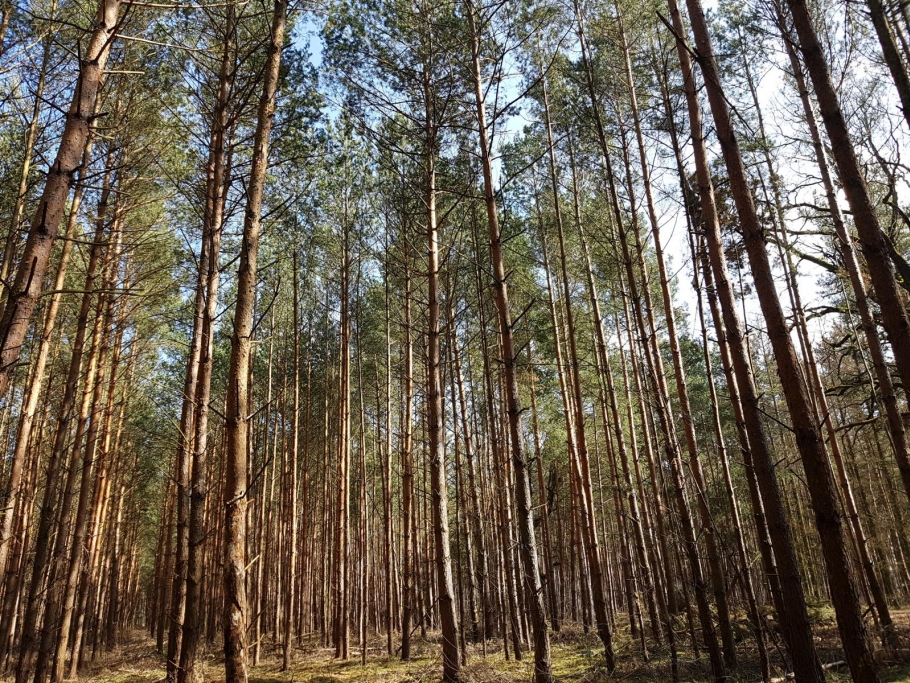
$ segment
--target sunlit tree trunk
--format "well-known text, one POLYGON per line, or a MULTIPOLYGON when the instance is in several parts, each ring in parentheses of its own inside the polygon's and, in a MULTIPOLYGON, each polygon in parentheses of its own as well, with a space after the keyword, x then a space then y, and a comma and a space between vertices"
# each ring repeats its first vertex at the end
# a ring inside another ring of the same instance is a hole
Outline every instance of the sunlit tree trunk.
POLYGON ((248 610, 246 590, 246 516, 248 473, 249 422, 252 411, 249 402, 249 386, 258 256, 265 179, 268 160, 269 137, 272 125, 286 23, 287 0, 275 0, 273 9, 261 98, 259 102, 250 176, 246 191, 246 206, 237 279, 237 295, 232 331, 230 366, 228 374, 226 423, 227 439, 224 491, 224 528, 226 536, 224 562, 224 609, 223 622, 226 683, 247 683, 247 630, 248 610))
POLYGON ((435 114, 432 109, 432 89, 429 84, 429 75, 425 73, 426 133, 427 138, 425 191, 428 249, 428 350, 427 405, 428 443, 431 472, 430 492, 432 504, 432 526, 436 554, 435 565, 443 644, 443 681, 456 681, 460 679, 461 662, 458 637, 458 627, 454 604, 454 592, 449 538, 446 471, 443 447, 440 340, 439 261, 436 204, 437 197, 435 160, 436 144, 435 114))
POLYGON ((226 152, 227 136, 228 102, 231 86, 233 16, 233 6, 229 4, 225 30, 224 47, 210 143, 203 231, 204 248, 200 260, 200 268, 205 270, 204 304, 197 385, 194 394, 194 407, 191 472, 186 604, 178 672, 178 683, 194 683, 202 678, 202 673, 196 670, 198 648, 204 623, 203 606, 203 583, 205 571, 205 545, 207 534, 205 519, 208 502, 208 424, 213 366, 213 350, 218 297, 220 248, 226 191, 226 180, 230 173, 226 152))
POLYGON ((523 581, 533 630, 535 660, 534 667, 534 679, 536 683, 549 683, 552 679, 549 637, 539 568, 536 539, 532 514, 530 479, 524 449, 512 324, 498 215, 493 184, 493 175, 488 137, 480 60, 480 37, 472 1, 467 0, 466 9, 472 30, 472 64, 478 133, 493 276, 494 299, 498 313, 500 349, 502 356, 511 457, 516 479, 515 494, 518 519, 518 539, 523 581))
POLYGON ((44 188, 33 218, 26 243, 0 319, 0 395, 5 395, 10 373, 18 360, 34 309, 37 303, 72 183, 81 161, 95 114, 96 97, 101 86, 112 43, 116 36, 121 0, 100 0, 92 33, 82 53, 79 72, 57 152, 48 172, 44 188))

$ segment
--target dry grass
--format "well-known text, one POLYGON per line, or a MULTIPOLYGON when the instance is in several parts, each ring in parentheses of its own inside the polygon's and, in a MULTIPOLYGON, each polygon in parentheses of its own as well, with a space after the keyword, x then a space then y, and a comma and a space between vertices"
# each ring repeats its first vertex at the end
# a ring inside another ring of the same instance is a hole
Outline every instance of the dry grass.
MULTIPOLYGON (((368 642, 368 660, 365 666, 360 665, 359 649, 352 647, 352 659, 345 662, 334 660, 332 649, 323 648, 318 637, 305 638, 295 651, 293 664, 288 671, 281 671, 279 648, 271 644, 263 650, 262 662, 250 670, 250 683, 427 683, 439 681, 441 658, 438 642, 432 636, 426 640, 415 639, 412 660, 406 663, 385 655, 385 637, 377 637, 368 642)), ((617 670, 610 676, 606 672, 601 648, 596 636, 570 624, 552 638, 552 658, 555 677, 561 683, 597 683, 601 681, 666 681, 670 679, 669 657, 665 651, 652 652, 646 662, 637 645, 622 629, 616 635, 617 670)), ((164 661, 143 633, 136 632, 117 650, 105 654, 89 665, 79 679, 85 683, 160 683, 164 677, 164 661)), ((478 646, 468 645, 468 662, 464 670, 464 683, 527 683, 532 679, 533 667, 531 653, 525 653, 523 661, 505 660, 500 643, 489 641, 486 658, 478 646)), ((680 680, 693 683, 710 680, 706 657, 695 660, 689 652, 679 660, 680 680)), ((740 668, 729 678, 731 682, 752 682, 760 679, 754 658, 742 648, 740 668)), ((205 680, 214 683, 223 681, 222 661, 217 655, 217 647, 204 657, 205 680)), ((910 666, 885 664, 881 678, 888 683, 910 683, 910 666)), ((834 626, 829 615, 817 615, 816 629, 824 642, 834 642, 834 626)), ((829 681, 838 683, 850 681, 849 673, 842 668, 829 671, 829 681)), ((828 661, 836 661, 837 650, 822 648, 822 656, 828 661)))

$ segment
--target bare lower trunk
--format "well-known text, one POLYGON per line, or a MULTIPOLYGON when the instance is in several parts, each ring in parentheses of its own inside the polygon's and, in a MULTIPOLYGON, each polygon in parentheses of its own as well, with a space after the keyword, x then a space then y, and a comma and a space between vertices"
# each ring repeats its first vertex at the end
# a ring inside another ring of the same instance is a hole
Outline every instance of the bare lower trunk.
POLYGON ((296 609, 298 577, 297 575, 298 541, 297 478, 300 434, 300 376, 299 283, 297 252, 295 248, 292 261, 293 303, 293 414, 291 423, 291 446, 289 455, 288 474, 285 487, 288 497, 287 521, 289 528, 288 577, 284 601, 284 619, 282 639, 282 670, 288 670, 292 659, 291 644, 293 627, 296 609))
POLYGON ((226 683, 246 683, 248 674, 246 645, 248 610, 246 592, 246 507, 248 476, 249 422, 252 411, 249 402, 249 381, 252 349, 253 317, 256 296, 257 264, 265 180, 268 158, 269 139, 274 111, 286 22, 287 8, 286 0, 275 0, 262 92, 259 104, 250 178, 246 194, 246 208, 237 280, 237 295, 231 343, 230 369, 228 374, 226 423, 227 439, 224 494, 225 553, 224 560, 224 645, 226 683))
MULTIPOLYGON (((615 667, 615 659, 612 642, 612 636, 603 587, 603 573, 598 542, 594 527, 592 493, 587 457, 582 393, 579 372, 572 306, 570 300, 570 291, 567 276, 567 260, 564 242, 564 231, 560 213, 557 207, 557 225, 560 259, 562 270, 570 364, 568 372, 572 390, 571 395, 566 390, 566 396, 574 400, 575 419, 572 426, 575 432, 575 448, 570 450, 571 466, 580 486, 579 494, 582 502, 580 513, 583 543, 591 573, 591 585, 597 632, 603 646, 608 671, 612 672, 615 667)), ((548 130, 550 175, 554 202, 558 202, 558 186, 548 104, 544 89, 546 126, 548 130)), ((554 334, 559 335, 558 330, 554 330, 554 334)), ((570 412, 567 408, 567 420, 570 412)))
POLYGON ((408 236, 403 234, 405 270, 404 315, 405 348, 404 349, 402 438, 401 436, 402 506, 402 588, 401 658, 404 662, 410 659, 411 630, 413 603, 413 563, 412 542, 413 506, 413 462, 412 451, 413 429, 413 347, 411 323, 411 283, 407 244, 408 236))
POLYGON ((338 432, 338 492, 336 498, 335 520, 333 596, 333 639, 336 657, 347 660, 349 653, 349 606, 348 570, 350 498, 350 329, 350 260, 349 227, 347 223, 347 199, 345 194, 345 223, 342 227, 342 251, 340 307, 339 320, 340 332, 338 432))
POLYGON ((218 297, 220 248, 225 196, 225 181, 230 172, 226 156, 227 101, 231 87, 230 72, 232 55, 233 7, 229 5, 220 77, 211 137, 203 230, 203 247, 198 266, 204 272, 204 304, 196 387, 194 391, 194 408, 191 468, 186 602, 178 674, 178 683, 194 683, 203 677, 196 669, 198 648, 204 624, 203 605, 203 582, 205 570, 206 512, 208 497, 208 422, 213 364, 213 350, 218 297))
MULTIPOLYGON (((727 168, 759 301, 765 318, 783 390, 789 410, 796 442, 802 460, 827 570, 829 586, 848 663, 855 680, 863 682, 878 680, 861 613, 856 580, 851 568, 842 516, 839 510, 834 478, 808 392, 807 386, 775 287, 772 269, 738 143, 731 123, 728 106, 723 93, 700 0, 687 0, 701 66, 721 148, 727 168)), ((841 170, 848 196, 861 188, 848 188, 849 180, 841 170)), ((854 207, 854 218, 860 225, 862 205, 854 207)), ((789 0, 792 8, 806 10, 800 0, 789 0)), ((834 148, 846 142, 830 135, 834 148)), ((808 36, 799 31, 805 54, 808 36)), ((855 179, 865 189, 857 167, 855 179)), ((883 273, 895 285, 890 270, 883 273)), ((855 160, 851 146, 846 154, 855 160)), ((875 220, 868 206, 868 217, 875 220)), ((903 324, 907 325, 906 316, 902 315, 903 324)), ((910 345, 910 334, 905 342, 910 345)), ((808 22, 808 13, 802 18, 808 22)))
POLYGON ((480 40, 473 4, 468 0, 466 7, 472 29, 472 68, 484 191, 493 274, 494 297, 498 313, 500 340, 505 387, 511 457, 516 479, 515 495, 518 520, 518 540, 523 579, 534 636, 534 679, 536 683, 549 683, 552 679, 549 638, 541 583, 533 518, 529 472, 524 450, 512 325, 497 209, 493 184, 493 176, 488 138, 480 59, 480 40))
MULTIPOLYGON (((677 42, 677 53, 683 76, 689 117, 706 243, 724 323, 724 330, 743 410, 744 432, 748 437, 748 450, 742 442, 744 459, 751 457, 765 509, 777 572, 770 562, 771 552, 763 552, 764 568, 769 581, 773 582, 775 574, 779 579, 781 601, 775 603, 793 662, 794 671, 799 680, 820 682, 823 678, 809 622, 803 587, 781 493, 774 470, 775 464, 763 423, 763 418, 750 361, 747 342, 739 316, 732 286, 728 274, 702 128, 701 110, 698 101, 689 52, 685 46, 677 42)), ((674 30, 684 36, 681 16, 675 0, 668 2, 674 30)))
POLYGON ((428 443, 431 472, 430 492, 432 504, 432 523, 435 551, 439 612, 443 643, 443 681, 456 681, 460 679, 461 661, 459 649, 457 617, 455 611, 448 522, 447 491, 443 437, 440 340, 439 262, 436 204, 435 168, 436 142, 435 115, 432 108, 432 90, 429 84, 429 76, 425 71, 424 78, 427 107, 425 123, 427 135, 426 164, 426 186, 425 190, 428 248, 428 352, 427 403, 428 443))

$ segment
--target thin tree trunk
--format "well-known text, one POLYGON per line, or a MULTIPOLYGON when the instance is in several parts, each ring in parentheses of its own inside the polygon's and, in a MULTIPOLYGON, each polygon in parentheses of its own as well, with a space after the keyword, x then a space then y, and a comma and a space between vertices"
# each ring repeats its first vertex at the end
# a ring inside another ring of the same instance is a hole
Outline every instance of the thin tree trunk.
POLYGON ((870 18, 880 45, 885 63, 891 75, 900 103, 900 109, 906 122, 910 125, 910 77, 898 50, 885 9, 884 3, 880 0, 866 0, 866 4, 869 11, 870 18))
MULTIPOLYGON (((382 462, 383 518, 383 547, 384 569, 386 650, 389 657, 393 656, 393 558, 394 532, 392 520, 392 510, 393 506, 391 484, 392 462, 392 346, 390 313, 389 266, 390 261, 388 257, 384 263, 384 271, 386 370, 385 393, 385 449, 382 462)), ((388 253, 388 243, 385 249, 388 253)))
POLYGON ((460 679, 461 661, 459 650, 457 617, 455 611, 448 522, 446 471, 443 440, 440 342, 439 255, 436 203, 437 198, 435 165, 437 134, 433 104, 433 92, 429 73, 425 70, 423 76, 426 108, 425 117, 426 148, 425 152, 425 191, 428 249, 428 348, 427 397, 428 448, 431 470, 430 489, 439 611, 442 633, 443 661, 443 681, 456 681, 460 679))
MULTIPOLYGON (((562 220, 558 216, 557 221, 558 238, 562 271, 570 361, 569 371, 575 405, 575 456, 572 460, 572 468, 578 478, 580 498, 582 502, 581 517, 582 532, 587 559, 591 572, 591 585, 597 632, 603 646, 608 671, 612 672, 616 666, 606 602, 603 590, 603 573, 598 543, 594 527, 592 493, 587 456, 582 394, 570 291, 567 275, 567 263, 562 220)), ((548 131, 550 172, 554 202, 558 200, 558 184, 555 167, 555 152, 552 139, 548 99, 544 87, 545 123, 548 131)))
MULTIPOLYGON (((739 147, 730 119, 729 109, 723 93, 700 0, 687 0, 701 66, 720 144, 727 168, 759 301, 765 318, 804 471, 821 540, 828 581, 848 664, 855 679, 861 683, 878 680, 862 617, 855 578, 850 563, 834 479, 811 403, 806 384, 777 294, 770 262, 739 147)), ((804 11, 802 31, 800 20, 796 21, 808 65, 814 57, 817 66, 827 75, 821 52, 814 54, 807 47, 806 27, 814 35, 805 6, 800 0, 788 0, 792 10, 804 11)), ((855 177, 861 187, 847 189, 848 197, 857 192, 865 197, 865 187, 857 167, 855 177)), ((857 226, 861 223, 861 205, 853 208, 857 226)), ((834 147, 850 140, 839 140, 828 132, 834 147)), ((864 227, 877 229, 877 221, 868 206, 873 225, 864 227)), ((900 316, 909 334, 910 330, 905 316, 900 316)), ((856 161, 850 146, 846 155, 856 161)), ((890 271, 884 274, 894 284, 890 271)), ((850 179, 843 177, 846 189, 850 179)))
MULTIPOLYGON (((765 507, 769 532, 777 565, 781 599, 776 606, 793 662, 794 673, 800 681, 822 681, 823 677, 809 622, 802 582, 781 493, 774 470, 774 460, 763 424, 763 418, 748 352, 747 342, 737 310, 735 297, 728 273, 702 128, 702 120, 689 53, 686 46, 677 41, 677 53, 682 73, 689 117, 706 243, 724 323, 724 330, 740 395, 748 446, 741 440, 746 467, 750 455, 765 507)), ((675 1, 668 2, 673 28, 679 36, 683 35, 682 19, 675 1)), ((771 553, 763 553, 764 568, 769 581, 773 581, 774 567, 770 566, 771 553)), ((772 597, 778 593, 772 589, 772 597)))
POLYGON ((401 598, 402 602, 401 645, 401 660, 406 661, 410 660, 411 628, 414 593, 412 540, 413 510, 413 456, 412 452, 413 432, 413 348, 411 310, 411 280, 408 247, 408 235, 401 235, 404 245, 404 325, 405 341, 403 379, 403 402, 401 447, 402 495, 402 581, 401 598))
MULTIPOLYGON (((78 583, 85 560, 90 514, 91 495, 97 484, 95 474, 97 462, 99 425, 104 389, 104 373, 107 362, 110 335, 113 319, 110 294, 100 294, 96 316, 96 332, 100 333, 95 373, 87 375, 82 406, 89 406, 88 412, 83 411, 88 422, 85 432, 85 447, 82 462, 81 481, 72 537, 70 543, 70 552, 63 592, 59 625, 50 620, 45 621, 44 635, 52 633, 59 628, 54 644, 55 654, 51 671, 51 683, 60 683, 64 680, 65 662, 73 616, 76 604, 78 583)), ((119 268, 121 232, 118 225, 121 220, 118 209, 115 214, 111 237, 116 242, 108 247, 106 272, 102 288, 111 291, 117 279, 119 268)), ((81 447, 77 429, 72 464, 76 463, 76 454, 81 447)), ((80 418, 80 426, 85 422, 80 418)))
POLYGON ((291 645, 293 626, 296 609, 297 592, 298 524, 299 512, 297 508, 298 482, 297 478, 300 432, 299 418, 300 408, 300 357, 299 280, 297 249, 294 249, 292 262, 293 304, 293 392, 291 448, 289 456, 288 477, 285 486, 288 493, 289 503, 287 512, 289 529, 288 579, 284 599, 285 620, 283 626, 282 655, 282 671, 288 671, 292 657, 291 645))
POLYGON ((96 97, 101 86, 112 43, 117 33, 121 0, 99 0, 94 29, 82 54, 79 72, 56 156, 48 171, 45 186, 33 218, 24 250, 0 320, 0 395, 5 395, 11 373, 19 358, 32 315, 42 289, 44 279, 74 176, 79 168, 95 114, 96 97))
POLYGON ((227 445, 224 494, 224 527, 226 536, 224 562, 224 646, 226 683, 246 683, 248 677, 246 649, 248 609, 246 591, 246 520, 250 407, 249 402, 249 382, 252 348, 253 316, 256 294, 257 264, 265 180, 268 158, 269 137, 272 125, 286 23, 287 0, 275 0, 264 75, 263 88, 258 110, 249 183, 246 192, 246 208, 237 280, 237 291, 227 387, 227 410, 226 415, 227 445))
POLYGON ((549 505, 543 470, 543 462, 535 387, 536 374, 534 370, 534 363, 533 352, 529 344, 529 354, 530 402, 532 418, 532 426, 535 448, 535 458, 537 462, 537 478, 542 540, 545 572, 544 576, 550 612, 550 617, 554 632, 558 633, 560 629, 558 587, 554 570, 553 553, 549 517, 549 505))
POLYGON ((500 346, 505 387, 511 457, 516 479, 515 495, 518 520, 519 551, 523 572, 523 581, 534 634, 534 683, 549 683, 553 680, 550 657, 550 645, 541 583, 533 518, 529 472, 524 450, 512 325, 501 239, 493 182, 480 61, 480 37, 472 1, 466 0, 466 9, 472 29, 472 64, 478 133, 493 274, 494 298, 498 313, 500 346))
MULTIPOLYGON (((31 117, 26 133, 18 189, 0 265, 0 297, 4 293, 15 257, 15 250, 19 235, 20 226, 28 197, 29 183, 34 153, 34 149, 39 129, 39 119, 44 98, 44 92, 53 42, 51 36, 45 36, 37 83, 35 89, 31 117)), ((0 47, 9 19, 10 10, 4 9, 0 24, 0 47)), ((54 21, 57 12, 58 2, 54 0, 51 5, 49 14, 50 22, 54 21)), ((86 135, 86 149, 91 136, 91 127, 86 135)), ((4 566, 0 561, 0 569, 4 566)))
POLYGON ((349 659, 349 603, 348 575, 350 496, 350 293, 350 258, 349 229, 347 211, 347 189, 343 200, 345 213, 343 226, 340 307, 339 319, 340 335, 339 378, 338 493, 336 498, 333 593, 333 638, 336 658, 349 659))
POLYGON ((213 365, 213 352, 219 281, 219 261, 227 178, 230 173, 226 151, 227 137, 228 100, 232 84, 231 70, 233 66, 232 37, 234 29, 233 5, 228 4, 221 69, 212 129, 203 234, 206 244, 200 257, 200 269, 205 269, 204 303, 197 384, 194 394, 194 407, 191 474, 186 603, 177 683, 195 683, 203 678, 202 672, 196 672, 197 652, 204 622, 202 586, 205 568, 205 543, 207 536, 205 516, 208 500, 208 423, 213 365))

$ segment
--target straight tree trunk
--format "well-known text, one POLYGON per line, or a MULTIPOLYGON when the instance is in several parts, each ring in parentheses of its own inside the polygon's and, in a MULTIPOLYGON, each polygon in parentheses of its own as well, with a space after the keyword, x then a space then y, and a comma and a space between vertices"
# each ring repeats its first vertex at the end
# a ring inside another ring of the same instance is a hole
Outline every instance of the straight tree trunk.
MULTIPOLYGON (((456 470, 458 497, 464 521, 465 553, 467 561, 468 589, 468 608, 471 627, 471 638, 474 643, 481 639, 481 628, 478 622, 476 599, 478 593, 477 584, 480 577, 474 556, 477 539, 480 535, 477 526, 479 522, 478 506, 474 485, 475 476, 473 470, 474 447, 462 382, 460 354, 458 346, 457 324, 454 312, 454 294, 450 294, 447 300, 449 324, 449 346, 452 350, 453 359, 452 378, 449 383, 453 414, 457 406, 461 430, 461 440, 464 445, 464 459, 471 470, 470 479, 471 493, 467 493, 468 486, 462 473, 460 453, 456 453, 456 470)), ((464 623, 464 609, 461 609, 462 623, 464 623)), ((462 645, 464 650, 464 637, 462 637, 462 645)), ((453 422, 458 425, 454 417, 453 422)))
MULTIPOLYGON (((586 278, 600 368, 604 376, 606 390, 605 394, 609 399, 609 409, 623 476, 622 489, 626 496, 631 517, 628 521, 632 525, 635 549, 638 556, 637 571, 644 591, 650 622, 652 634, 656 642, 661 643, 661 624, 657 608, 642 526, 639 501, 632 483, 628 452, 618 405, 614 380, 607 349, 606 337, 603 326, 603 318, 594 277, 589 247, 578 208, 578 200, 577 176, 573 152, 569 149, 572 156, 573 189, 576 199, 576 218, 585 264, 586 278)), ((634 429, 634 424, 630 424, 630 429, 634 429)))
MULTIPOLYGON (((639 115, 635 84, 632 72, 622 15, 617 5, 617 19, 621 44, 624 54, 625 77, 630 97, 630 104, 647 209, 653 239, 675 381, 676 388, 689 456, 689 468, 695 482, 697 507, 701 522, 700 534, 705 540, 723 650, 725 665, 730 668, 736 667, 736 654, 727 593, 727 583, 723 572, 717 540, 717 530, 706 497, 706 488, 698 448, 684 367, 678 337, 670 285, 661 242, 659 224, 652 191, 643 133, 639 115)), ((637 230, 636 239, 639 244, 639 265, 647 283, 646 267, 637 230)), ((655 354, 655 362, 660 363, 659 355, 655 354)), ((638 225, 633 214, 633 225, 638 225)))
MULTIPOLYGON (((834 478, 811 403, 806 383, 777 294, 770 262, 739 147, 730 118, 728 105, 723 93, 700 0, 687 0, 695 41, 720 144, 727 168, 759 301, 765 318, 807 483, 824 556, 829 586, 848 663, 855 680, 861 683, 878 680, 861 612, 856 580, 851 567, 834 478)), ((827 72, 820 49, 816 54, 807 49, 807 38, 815 36, 805 6, 800 0, 788 0, 796 20, 796 10, 802 9, 803 31, 797 18, 796 23, 808 65, 813 56, 824 77, 827 72), (807 26, 812 35, 803 35, 807 26)), ((849 179, 842 169, 842 176, 848 196, 859 194, 869 199, 857 167, 855 178, 860 186, 848 189, 849 179)), ((906 331, 910 333, 902 305, 893 291, 906 331)), ((870 206, 865 207, 874 224, 865 226, 867 230, 879 227, 870 206)), ((854 207, 854 216, 858 226, 862 220, 862 205, 854 207)), ((849 137, 840 141, 829 132, 833 147, 849 142, 849 137)), ((890 269, 882 274, 896 286, 890 269)), ((851 145, 845 155, 855 161, 851 145)), ((910 345, 910 334, 905 342, 910 345)))
MULTIPOLYGON (((611 673, 615 668, 615 659, 606 601, 603 589, 603 573, 598 542, 594 527, 592 493, 587 456, 583 404, 573 312, 570 297, 570 290, 567 274, 567 259, 564 241, 564 232, 561 218, 557 218, 558 241, 563 280, 563 295, 565 300, 566 318, 570 363, 569 373, 573 391, 571 397, 575 403, 575 456, 572 460, 572 468, 578 478, 582 507, 580 511, 583 540, 588 563, 591 571, 591 586, 597 633, 604 648, 607 669, 611 673)), ((552 139, 548 99, 544 88, 545 114, 545 124, 548 130, 550 174, 554 201, 558 201, 558 184, 555 165, 555 152, 552 139)))
POLYGON ((906 121, 910 127, 910 78, 905 65, 898 50, 888 17, 887 17, 883 0, 866 0, 866 5, 869 11, 870 18, 880 45, 885 63, 890 73, 900 101, 900 109, 906 121))
POLYGON ((401 235, 404 246, 404 322, 405 344, 404 350, 402 435, 401 439, 402 503, 402 576, 401 657, 402 661, 408 661, 410 657, 412 615, 414 594, 412 539, 413 512, 413 456, 412 452, 413 432, 413 375, 414 371, 411 311, 411 282, 408 247, 409 235, 401 235))
MULTIPOLYGON (((392 637, 393 625, 393 560, 394 532, 392 520, 392 510, 393 506, 391 484, 392 462, 392 349, 389 280, 389 258, 384 263, 385 328, 386 360, 385 403, 385 448, 382 463, 383 517, 383 544, 385 603, 385 622, 387 654, 390 658, 393 654, 393 641, 392 637)), ((388 243, 385 249, 388 253, 388 243)))
POLYGON ((208 502, 208 422, 213 364, 213 350, 218 297, 220 248, 226 191, 226 180, 230 173, 226 152, 227 136, 228 102, 232 84, 231 70, 233 66, 232 35, 234 28, 233 5, 228 4, 224 42, 212 128, 207 173, 207 184, 202 233, 205 245, 200 256, 199 267, 205 270, 204 303, 196 387, 193 393, 194 406, 191 472, 186 601, 177 683, 195 683, 203 678, 202 673, 196 671, 198 648, 204 624, 202 591, 205 568, 205 543, 206 539, 205 514, 208 502))
POLYGON ((841 498, 869 592, 882 629, 886 645, 896 645, 893 621, 869 547, 867 535, 861 522, 851 484, 846 471, 840 438, 832 416, 809 333, 806 317, 798 284, 796 267, 793 261, 781 194, 780 181, 774 167, 767 138, 759 99, 748 62, 745 58, 743 66, 756 111, 760 141, 772 188, 775 211, 771 218, 776 217, 776 237, 785 274, 785 282, 791 298, 794 318, 815 400, 816 421, 824 425, 828 438, 828 447, 835 466, 835 473, 841 489, 841 498))
POLYGON ((56 156, 48 171, 46 183, 32 221, 25 247, 0 320, 0 395, 5 395, 10 374, 18 361, 34 309, 37 303, 70 190, 81 161, 95 114, 96 98, 101 86, 112 43, 117 33, 121 0, 99 0, 94 27, 82 55, 79 72, 56 156))
POLYGON ((533 630, 535 660, 534 665, 534 683, 549 683, 553 680, 550 656, 550 645, 541 583, 533 518, 530 479, 524 449, 512 325, 497 208, 493 184, 493 177, 487 129, 483 84, 480 61, 480 37, 472 0, 466 0, 466 10, 472 30, 472 68, 484 191, 493 274, 494 298, 498 313, 500 346, 504 377, 511 457, 516 479, 516 504, 518 519, 518 540, 525 592, 533 630))
POLYGON ((298 576, 296 571, 298 555, 298 524, 299 512, 297 508, 297 479, 300 430, 299 416, 300 410, 300 356, 299 279, 297 249, 293 253, 292 265, 293 271, 293 393, 291 447, 289 457, 288 476, 286 486, 289 499, 288 511, 289 543, 288 583, 284 597, 285 620, 283 625, 282 644, 282 671, 288 671, 291 661, 291 644, 294 619, 296 608, 298 576))
MULTIPOLYGON (((896 281, 890 255, 890 245, 879 224, 830 75, 827 63, 816 33, 808 8, 804 0, 787 0, 805 66, 814 88, 822 120, 825 126, 840 180, 851 210, 885 328, 892 346, 895 361, 905 392, 910 400, 910 323, 902 298, 901 290, 896 281)), ((861 635, 857 632, 850 640, 861 635)))
POLYGON ((543 472, 543 462, 535 387, 535 378, 533 353, 529 344, 530 403, 532 418, 532 426, 535 448, 535 458, 537 462, 537 478, 542 540, 544 554, 545 580, 551 620, 554 632, 558 633, 560 629, 558 588, 553 559, 553 547, 550 528, 548 495, 543 472))
POLYGON ((426 141, 425 160, 425 191, 428 249, 428 347, 427 398, 428 447, 431 471, 430 490, 439 612, 442 634, 443 660, 443 681, 456 681, 460 680, 461 658, 459 651, 458 626, 455 610, 448 521, 446 472, 443 439, 440 340, 439 265, 438 237, 436 203, 437 198, 435 165, 437 134, 433 104, 433 92, 429 73, 424 70, 425 128, 426 141))
MULTIPOLYGON (((110 346, 109 342, 113 320, 110 294, 100 294, 96 314, 96 332, 100 332, 95 374, 88 373, 84 390, 83 405, 89 407, 85 432, 85 443, 81 471, 81 482, 69 550, 70 554, 65 577, 59 625, 50 620, 45 622, 44 635, 58 631, 54 643, 55 654, 51 671, 51 683, 63 683, 66 657, 77 596, 78 583, 85 560, 90 516, 91 496, 97 484, 95 475, 97 463, 99 426, 105 384, 103 380, 110 346)), ((111 239, 115 242, 108 246, 106 271, 102 288, 111 291, 118 278, 121 240, 119 207, 115 211, 114 224, 111 229, 111 239)), ((76 463, 76 453, 81 448, 77 427, 72 463, 76 463)))
POLYGON ((249 423, 251 412, 249 401, 249 381, 252 349, 253 317, 256 295, 257 265, 265 179, 268 160, 269 139, 275 107, 282 48, 284 43, 287 12, 287 0, 275 0, 273 9, 262 91, 258 109, 251 170, 246 193, 246 207, 237 280, 237 290, 227 388, 227 409, 226 416, 227 446, 224 491, 224 527, 226 536, 224 562, 224 615, 223 622, 226 683, 246 683, 248 677, 246 648, 248 609, 246 591, 246 517, 248 474, 249 423))
POLYGON ((338 477, 338 493, 336 499, 335 522, 336 523, 334 553, 333 600, 334 617, 333 622, 333 638, 336 658, 349 659, 349 603, 348 572, 350 499, 350 304, 350 263, 349 226, 347 222, 347 197, 345 193, 345 211, 342 241, 341 298, 339 319, 340 331, 339 388, 338 477))
POLYGON ((452 342, 455 380, 458 392, 458 403, 465 448, 465 459, 468 479, 470 516, 471 521, 470 528, 474 535, 473 544, 478 554, 478 561, 475 567, 475 582, 479 587, 480 600, 482 607, 481 624, 479 629, 475 629, 474 639, 481 638, 484 655, 486 646, 486 640, 492 617, 490 613, 487 550, 483 530, 483 517, 479 498, 475 462, 476 448, 472 436, 473 431, 470 423, 462 373, 461 356, 456 329, 456 325, 452 324, 452 342))
MULTIPOLYGON (((614 219, 621 247, 620 261, 624 264, 634 316, 643 345, 659 423, 664 434, 666 457, 671 467, 674 495, 684 536, 684 546, 692 577, 701 628, 709 654, 715 679, 719 680, 725 677, 725 662, 722 657, 707 598, 707 584, 704 579, 698 555, 697 540, 688 504, 688 496, 661 358, 656 336, 646 328, 627 235, 619 203, 609 150, 596 96, 596 88, 586 45, 581 14, 576 4, 575 12, 582 59, 585 69, 587 88, 596 123, 598 138, 606 167, 606 173, 614 219)), ((632 219, 637 228, 636 208, 633 200, 632 219)), ((650 302, 646 281, 644 288, 645 301, 650 302)), ((624 159, 628 165, 626 147, 623 143, 624 159)), ((652 308, 648 306, 648 315, 652 316, 652 308)))

